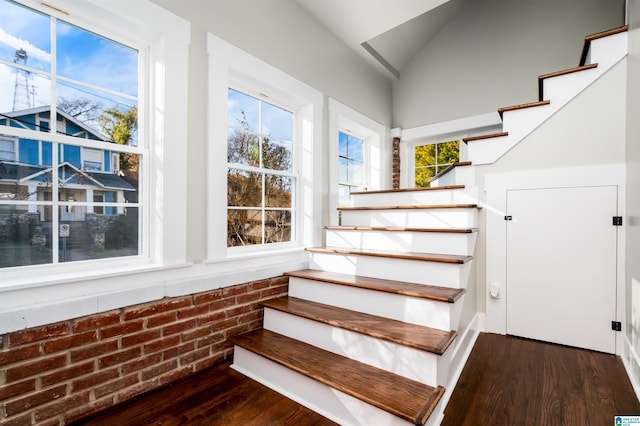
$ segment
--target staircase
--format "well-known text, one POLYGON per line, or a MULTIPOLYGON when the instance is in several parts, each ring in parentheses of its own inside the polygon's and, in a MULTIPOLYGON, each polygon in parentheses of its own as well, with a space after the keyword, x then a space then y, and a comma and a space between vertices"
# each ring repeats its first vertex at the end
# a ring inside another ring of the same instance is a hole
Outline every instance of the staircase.
POLYGON ((471 268, 477 232, 477 206, 461 184, 450 187, 366 192, 354 194, 354 207, 342 208, 342 226, 325 227, 326 247, 308 248, 310 259, 308 270, 289 272, 289 296, 264 303, 264 328, 237 337, 235 341, 234 368, 342 425, 439 425, 446 396, 445 387, 459 369, 459 357, 453 355, 461 350, 457 330, 471 268))

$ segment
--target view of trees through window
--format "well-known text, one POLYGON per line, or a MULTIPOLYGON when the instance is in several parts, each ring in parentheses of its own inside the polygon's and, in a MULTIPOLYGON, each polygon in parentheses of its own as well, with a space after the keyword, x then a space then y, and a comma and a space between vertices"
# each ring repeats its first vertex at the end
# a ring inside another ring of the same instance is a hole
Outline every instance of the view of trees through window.
POLYGON ((341 131, 339 134, 338 165, 338 188, 339 206, 348 206, 350 202, 351 193, 361 190, 365 184, 364 169, 364 152, 365 144, 363 139, 341 131))
POLYGON ((0 267, 8 267, 138 255, 141 249, 140 236, 139 166, 142 152, 138 147, 138 72, 139 50, 11 0, 0 0, 0 139, 0 267))
POLYGON ((459 140, 451 141, 426 145, 416 146, 414 151, 415 169, 415 187, 429 187, 431 179, 450 165, 459 161, 459 140))
POLYGON ((227 183, 227 247, 256 245, 291 241, 294 236, 294 229, 296 176, 294 172, 294 117, 292 112, 270 103, 230 88, 228 92, 227 183))

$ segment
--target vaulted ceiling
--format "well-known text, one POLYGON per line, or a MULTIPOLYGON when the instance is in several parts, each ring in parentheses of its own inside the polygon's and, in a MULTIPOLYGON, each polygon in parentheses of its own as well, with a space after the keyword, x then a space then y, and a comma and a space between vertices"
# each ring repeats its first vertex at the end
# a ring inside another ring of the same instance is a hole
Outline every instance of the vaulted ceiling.
POLYGON ((403 68, 437 33, 461 6, 464 0, 301 0, 295 0, 336 36, 373 65, 382 73, 390 78, 399 78, 403 68))

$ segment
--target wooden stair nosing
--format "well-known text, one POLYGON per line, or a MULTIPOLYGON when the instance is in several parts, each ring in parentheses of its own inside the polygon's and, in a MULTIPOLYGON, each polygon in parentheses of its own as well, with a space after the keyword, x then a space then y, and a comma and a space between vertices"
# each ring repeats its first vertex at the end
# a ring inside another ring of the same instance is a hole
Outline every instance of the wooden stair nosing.
POLYGON ((454 331, 446 331, 364 313, 288 296, 285 296, 261 302, 261 306, 307 319, 397 344, 442 356, 458 334, 454 331))
POLYGON ((433 387, 327 351, 282 335, 261 329, 233 337, 234 344, 317 381, 415 424, 423 425, 444 394, 445 389, 441 386, 433 387))
POLYGON ((595 63, 593 64, 585 65, 563 70, 550 73, 538 76, 538 81, 539 99, 541 102, 544 98, 544 80, 551 78, 583 71, 595 68, 599 65, 595 63))
POLYGON ((293 277, 359 288, 430 300, 449 303, 454 303, 467 292, 465 289, 460 289, 399 281, 323 271, 307 269, 305 270, 286 272, 285 276, 293 277))
POLYGON ((338 207, 338 211, 359 211, 366 210, 364 211, 381 210, 414 210, 445 209, 468 208, 478 208, 478 205, 473 203, 467 203, 465 204, 445 204, 423 205, 407 205, 399 206, 395 205, 391 206, 371 206, 349 207, 338 207))
POLYGON ((386 189, 382 190, 360 191, 351 193, 352 195, 363 194, 371 194, 394 193, 410 192, 419 191, 447 190, 458 189, 464 189, 466 185, 447 185, 449 186, 429 187, 407 188, 386 189))
POLYGON ((478 232, 478 228, 419 228, 397 227, 380 227, 358 226, 348 226, 343 225, 339 226, 325 226, 322 228, 326 230, 347 231, 373 231, 396 232, 414 232, 437 233, 444 233, 465 234, 478 232))
POLYGON ((579 66, 585 65, 588 54, 590 47, 591 42, 598 39, 624 32, 628 31, 629 27, 628 25, 624 25, 619 27, 586 36, 580 58, 579 62, 579 66))
POLYGON ((496 133, 481 135, 468 137, 461 140, 465 143, 466 143, 475 141, 488 139, 493 138, 508 136, 509 132, 498 132, 500 133, 496 133))
POLYGON ((432 182, 440 178, 446 174, 453 170, 457 167, 468 166, 472 165, 472 161, 464 161, 460 162, 457 162, 452 164, 448 166, 443 170, 439 173, 434 176, 434 177, 430 178, 429 182, 432 182))
POLYGON ((550 100, 542 100, 544 101, 539 101, 528 103, 515 105, 504 107, 498 109, 498 112, 502 118, 504 112, 512 111, 529 108, 541 106, 548 105, 550 104, 550 100))
POLYGON ((338 254, 345 255, 359 255, 386 258, 412 260, 454 264, 464 264, 472 260, 473 256, 425 253, 407 252, 396 252, 380 250, 359 250, 342 248, 328 247, 309 247, 304 250, 314 253, 338 254))

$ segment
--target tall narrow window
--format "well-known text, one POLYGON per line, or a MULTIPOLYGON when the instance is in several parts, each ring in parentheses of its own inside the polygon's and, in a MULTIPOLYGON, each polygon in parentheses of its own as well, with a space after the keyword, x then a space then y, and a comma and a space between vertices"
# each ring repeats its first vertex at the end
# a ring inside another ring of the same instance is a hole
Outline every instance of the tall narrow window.
POLYGON ((415 167, 415 187, 429 187, 431 179, 441 172, 447 167, 459 160, 459 140, 451 141, 426 145, 416 146, 414 151, 415 167))
POLYGON ((139 50, 104 35, 10 0, 0 0, 0 67, 0 141, 15 140, 13 156, 9 154, 9 145, 0 145, 0 186, 4 195, 0 198, 0 268, 139 255, 142 249, 140 230, 141 206, 138 195, 139 169, 143 151, 138 142, 139 50), (108 171, 115 169, 110 163, 117 158, 127 168, 117 175, 108 171), (101 192, 115 195, 98 199, 93 195, 101 192))
POLYGON ((228 92, 227 171, 227 247, 234 247, 286 242, 294 239, 295 229, 295 192, 297 177, 294 171, 294 114, 286 109, 230 88, 228 92))
POLYGON ((339 206, 346 206, 350 203, 351 193, 362 189, 365 184, 364 167, 364 152, 365 144, 363 139, 341 131, 339 132, 338 167, 339 206))

